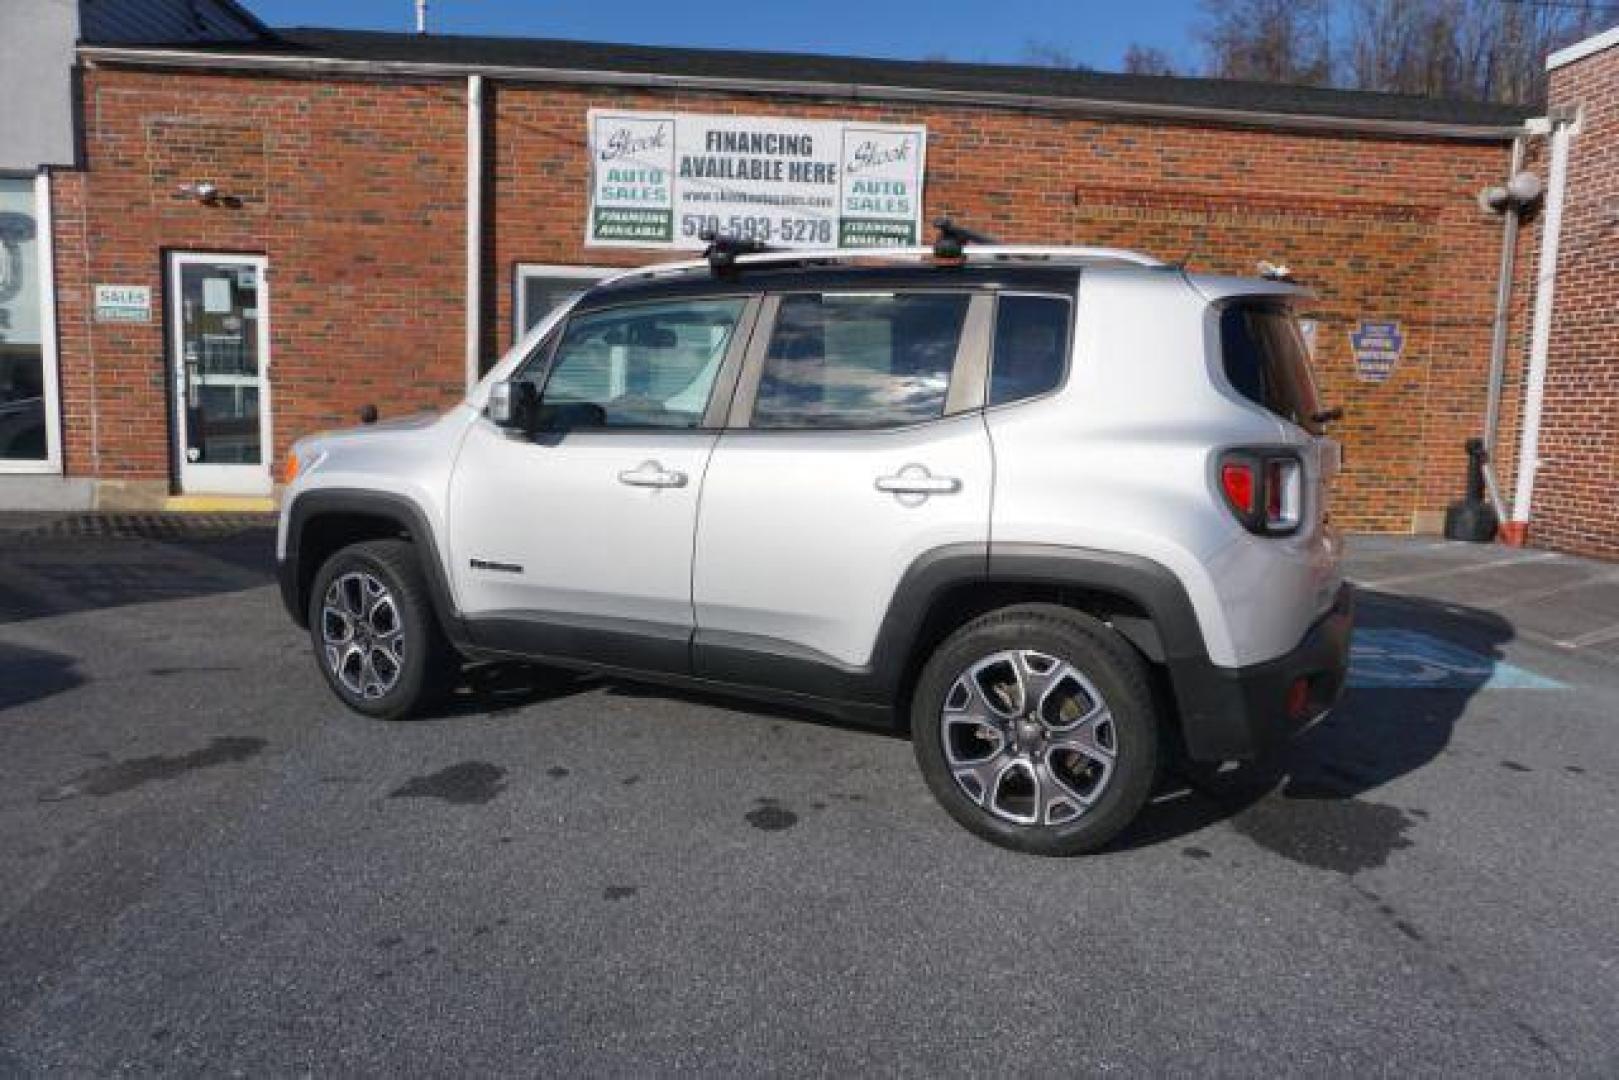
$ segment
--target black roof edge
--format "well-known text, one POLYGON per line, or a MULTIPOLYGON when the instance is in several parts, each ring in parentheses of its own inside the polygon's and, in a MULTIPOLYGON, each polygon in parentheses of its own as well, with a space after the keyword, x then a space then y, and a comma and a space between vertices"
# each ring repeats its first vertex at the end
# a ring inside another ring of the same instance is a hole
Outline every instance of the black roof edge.
POLYGON ((856 86, 876 94, 881 90, 952 95, 969 104, 974 96, 1048 102, 1098 103, 1152 110, 1347 121, 1480 129, 1486 137, 1499 137, 1544 110, 1536 107, 1366 91, 1179 76, 1155 76, 997 64, 921 61, 805 53, 687 48, 536 38, 419 34, 309 27, 272 28, 268 36, 253 42, 145 43, 124 48, 293 60, 367 62, 385 66, 418 64, 471 71, 491 68, 755 83, 759 92, 770 92, 773 87, 856 86))
POLYGON ((273 30, 256 16, 238 0, 214 0, 222 7, 228 10, 244 27, 264 40, 275 40, 277 36, 273 30))

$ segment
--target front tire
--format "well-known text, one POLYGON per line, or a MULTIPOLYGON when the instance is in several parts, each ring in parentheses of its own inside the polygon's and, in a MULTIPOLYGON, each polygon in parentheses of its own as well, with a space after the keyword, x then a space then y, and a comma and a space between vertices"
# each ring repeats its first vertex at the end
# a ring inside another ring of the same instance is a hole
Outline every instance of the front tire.
POLYGON ((430 595, 414 546, 404 540, 373 540, 344 547, 325 562, 315 576, 309 602, 308 624, 318 665, 330 688, 351 708, 368 716, 391 720, 407 718, 436 701, 446 689, 455 659, 432 610, 430 595))
POLYGON ((924 666, 911 700, 912 743, 920 769, 933 794, 959 824, 997 845, 1033 855, 1067 856, 1091 852, 1111 841, 1134 819, 1149 796, 1158 767, 1159 731, 1146 665, 1113 629, 1083 613, 1056 605, 1028 604, 997 610, 970 622, 945 641, 924 666))

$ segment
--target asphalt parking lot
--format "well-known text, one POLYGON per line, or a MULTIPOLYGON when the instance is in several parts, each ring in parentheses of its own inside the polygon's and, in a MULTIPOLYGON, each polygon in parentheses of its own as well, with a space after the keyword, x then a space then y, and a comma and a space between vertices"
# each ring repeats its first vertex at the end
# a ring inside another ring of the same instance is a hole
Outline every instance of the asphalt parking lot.
POLYGON ((327 692, 270 582, 270 528, 254 520, 0 516, 0 1075, 139 1073, 889 1073, 1615 1073, 1619 1048, 1619 567, 1533 551, 1366 537, 1352 542, 1352 574, 1363 586, 1353 686, 1341 710, 1291 748, 1287 781, 1270 796, 1219 801, 1166 785, 1138 825, 1105 854, 1067 862, 1016 856, 972 839, 932 804, 902 739, 757 707, 515 668, 485 672, 438 718, 390 725, 346 713, 327 692))

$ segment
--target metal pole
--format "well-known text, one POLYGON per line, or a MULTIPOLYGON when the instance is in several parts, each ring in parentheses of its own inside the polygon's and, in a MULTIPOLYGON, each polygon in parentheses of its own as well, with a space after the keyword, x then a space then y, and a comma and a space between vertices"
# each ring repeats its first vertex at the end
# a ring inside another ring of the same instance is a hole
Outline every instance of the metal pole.
POLYGON ((416 33, 421 34, 427 34, 427 0, 415 0, 416 33))
MULTIPOLYGON (((1486 453, 1493 455, 1496 444, 1510 313, 1510 305, 1516 246, 1522 212, 1516 200, 1509 200, 1505 214, 1496 295, 1496 306, 1492 340, 1486 408, 1483 436, 1486 453)), ((1508 177, 1509 182, 1521 171, 1525 152, 1524 138, 1520 137, 1513 140, 1508 177)))
POLYGON ((466 192, 467 209, 466 258, 465 371, 466 386, 469 392, 481 377, 481 261, 483 150, 483 76, 474 74, 467 76, 466 192))

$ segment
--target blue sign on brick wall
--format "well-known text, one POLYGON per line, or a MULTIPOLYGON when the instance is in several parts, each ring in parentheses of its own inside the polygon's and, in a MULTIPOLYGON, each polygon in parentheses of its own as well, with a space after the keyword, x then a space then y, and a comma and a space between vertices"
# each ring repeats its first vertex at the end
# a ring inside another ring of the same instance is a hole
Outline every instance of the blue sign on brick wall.
POLYGON ((1358 378, 1363 381, 1382 383, 1387 380, 1403 352, 1404 338, 1399 321, 1361 321, 1349 335, 1358 378))

